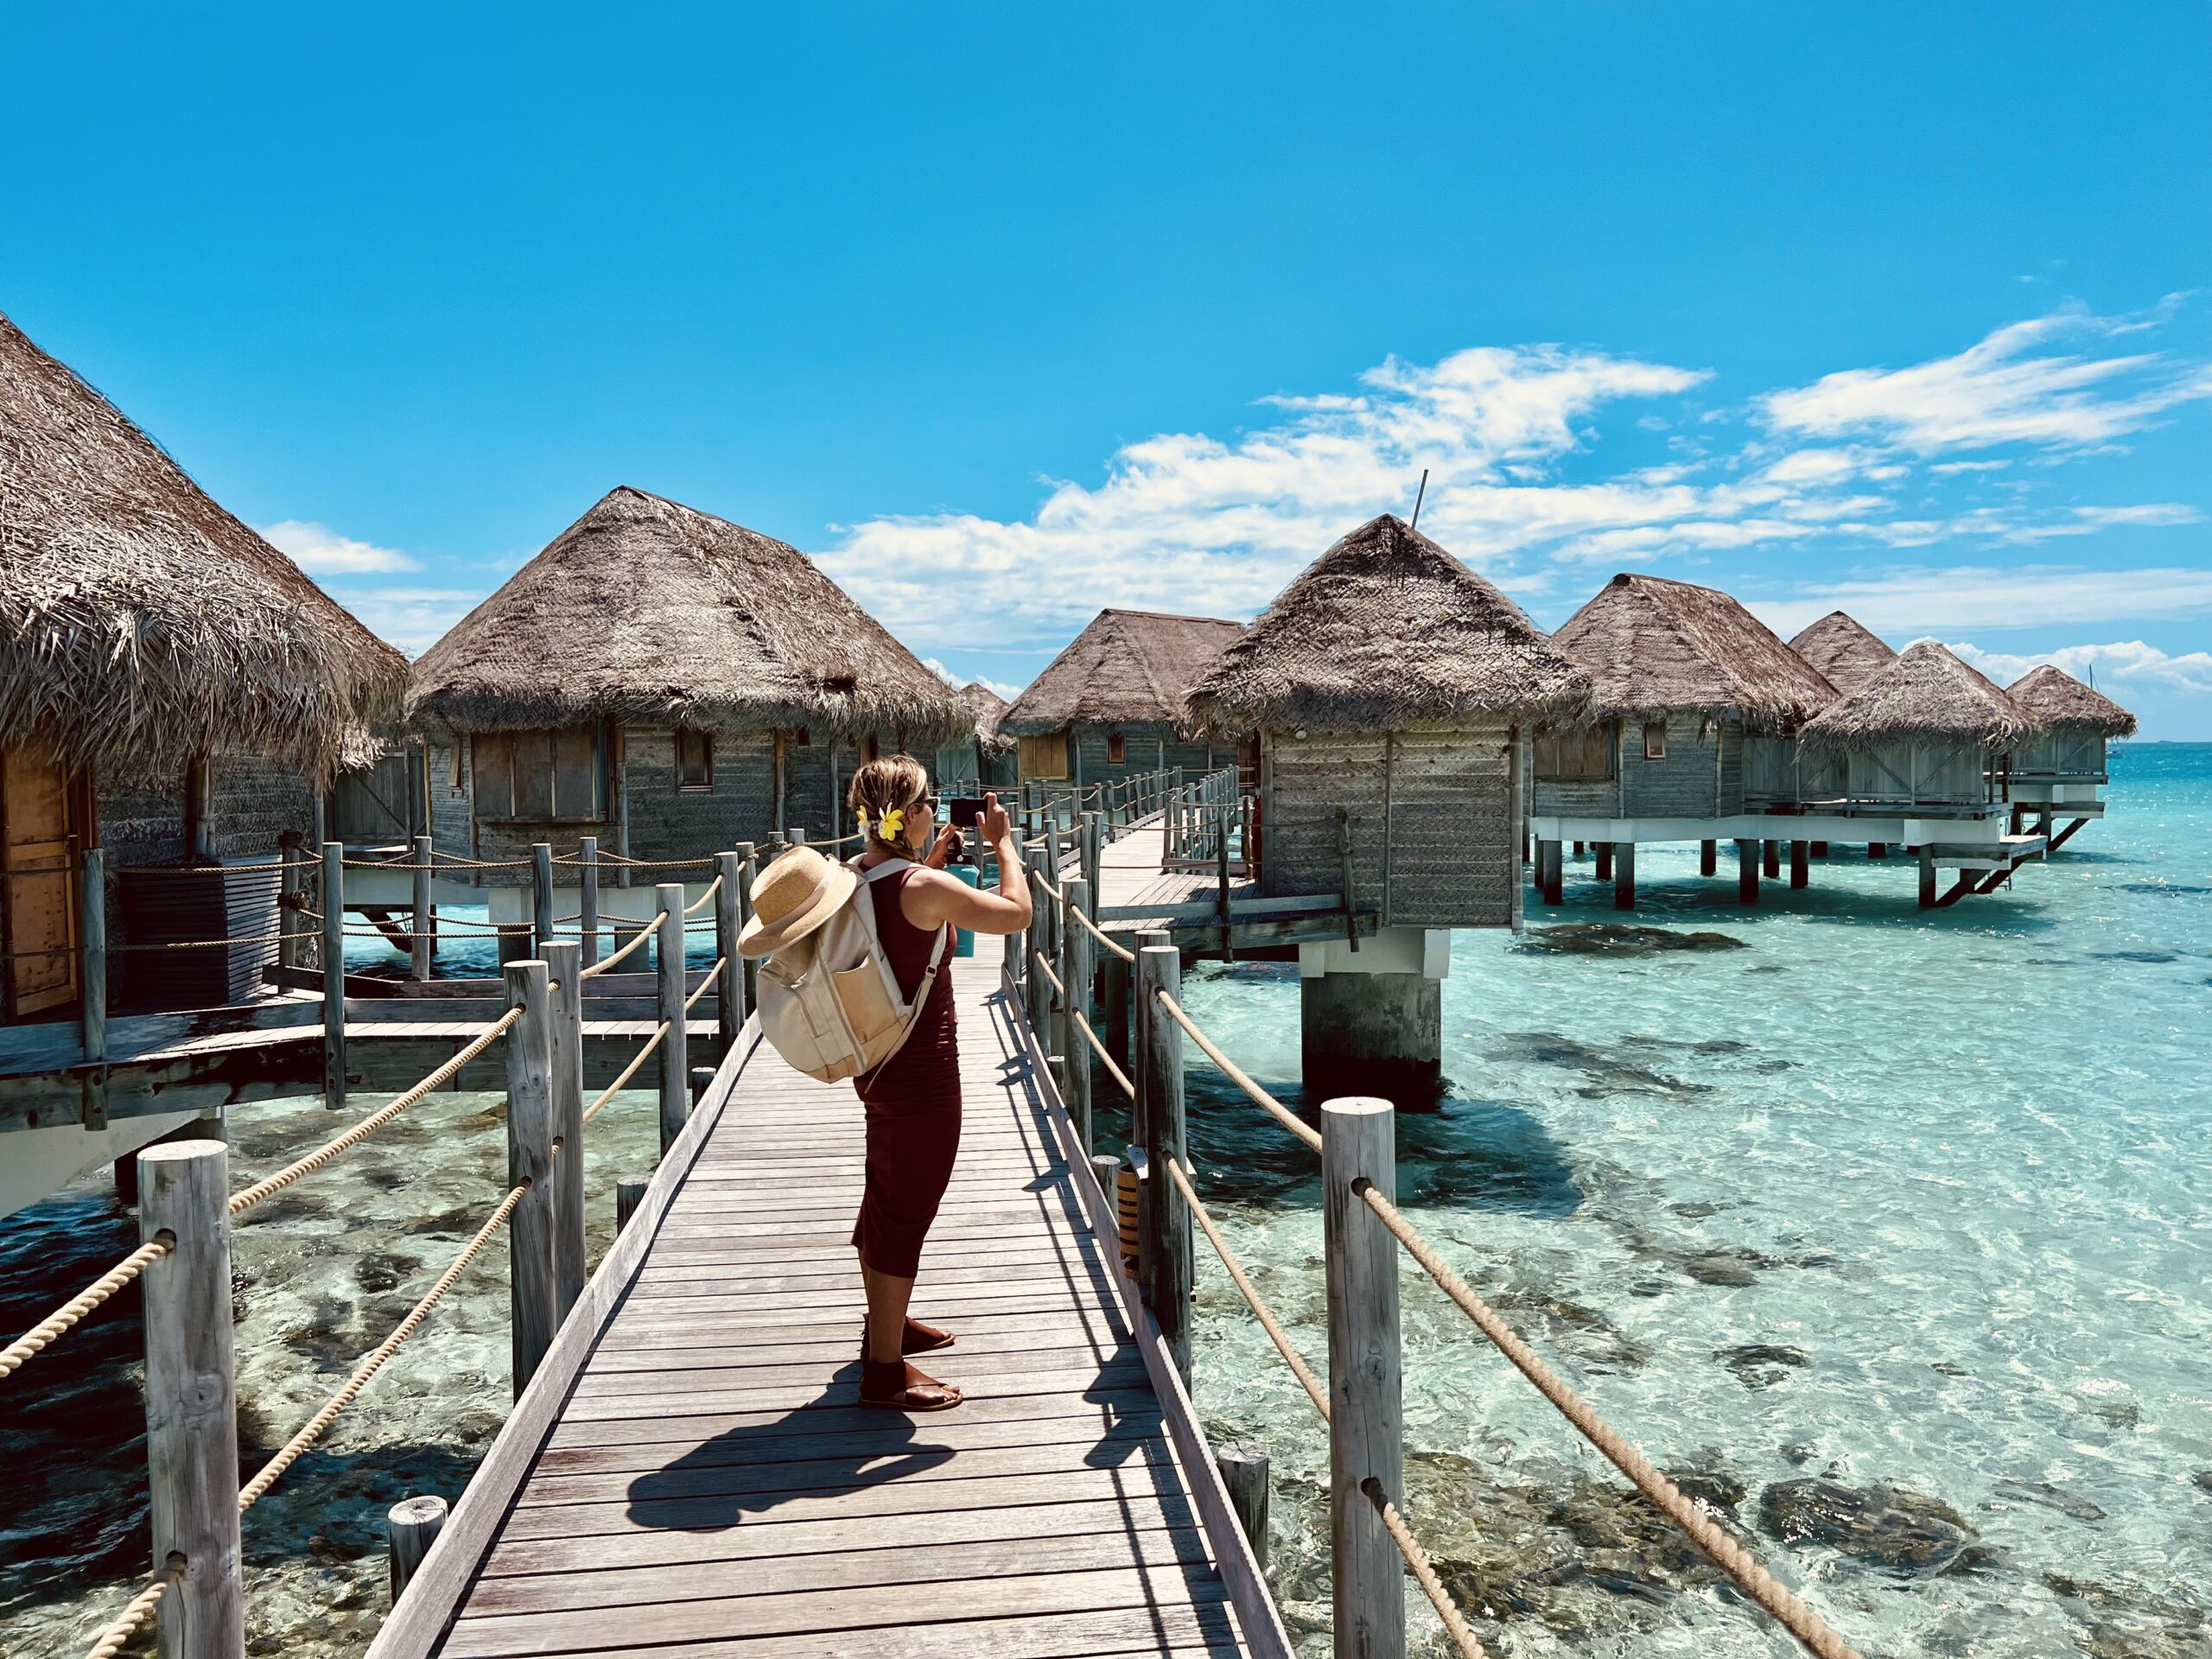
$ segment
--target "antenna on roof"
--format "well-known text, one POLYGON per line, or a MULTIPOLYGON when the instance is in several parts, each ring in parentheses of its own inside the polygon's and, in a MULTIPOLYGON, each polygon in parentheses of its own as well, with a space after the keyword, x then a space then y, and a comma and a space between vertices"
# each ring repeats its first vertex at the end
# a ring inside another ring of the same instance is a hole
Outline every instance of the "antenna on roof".
POLYGON ((1428 476, 1428 469, 1424 468, 1422 473, 1415 505, 1409 528, 1417 529, 1419 517, 1425 495, 1426 482, 1428 476))

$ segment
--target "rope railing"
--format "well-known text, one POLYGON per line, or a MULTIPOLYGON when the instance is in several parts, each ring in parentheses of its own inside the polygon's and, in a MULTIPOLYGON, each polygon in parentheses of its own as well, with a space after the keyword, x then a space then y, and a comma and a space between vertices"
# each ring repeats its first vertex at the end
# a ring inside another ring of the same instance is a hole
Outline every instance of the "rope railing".
POLYGON ((581 1121, 587 1123, 625 1087, 671 1032, 672 1023, 665 1020, 661 1022, 626 1067, 582 1113, 581 1121))
POLYGON ((115 1659, 146 1618, 150 1616, 169 1588, 182 1579, 187 1565, 180 1559, 174 1559, 163 1573, 148 1583, 111 1624, 102 1632, 86 1655, 86 1659, 115 1659))
POLYGON ((1160 1006, 1194 1041, 1219 1070, 1279 1122, 1318 1153, 1322 1147, 1322 1136, 1255 1081, 1218 1049, 1172 996, 1162 991, 1154 993, 1160 1006))
POLYGON ((1088 1019, 1078 1014, 1071 1020, 1093 1051, 1098 1061, 1106 1070, 1122 1093, 1133 1102, 1137 1096, 1135 1084, 1110 1055, 1088 1019))
POLYGON ((683 912, 684 916, 690 917, 714 902, 720 892, 722 882, 722 877, 718 874, 698 899, 685 906, 683 912))
POLYGON ((1052 988, 1054 992, 1064 1002, 1066 999, 1065 988, 1040 950, 1033 950, 1031 955, 1035 966, 1052 988))
POLYGON ((172 1243, 158 1236, 122 1259, 100 1277, 0 1351, 0 1379, 8 1376, 141 1274, 146 1267, 169 1252, 172 1243))
POLYGON ((579 980, 588 980, 607 973, 652 938, 660 923, 667 919, 668 912, 660 911, 649 921, 633 925, 640 929, 630 940, 599 963, 580 970, 579 980))
POLYGON ((1464 1659, 1488 1659, 1487 1650, 1467 1624, 1443 1586, 1427 1553, 1376 1478, 1370 1476, 1362 1483, 1361 1491, 1376 1507, 1380 1519, 1464 1659))
POLYGON ((314 1416, 266 1463, 237 1495, 240 1514, 249 1510, 314 1443, 425 1319, 530 1190, 527 1179, 510 1191, 430 1288, 314 1416))
POLYGON ((1224 1238, 1182 1168, 1170 1160, 1166 1166, 1170 1177, 1247 1304, 1325 1421, 1332 1416, 1326 1390, 1255 1287, 1224 1238))
POLYGON ((524 1008, 510 1008, 475 1039, 388 1104, 292 1164, 234 1195, 229 1201, 229 1211, 234 1218, 310 1173, 321 1169, 340 1154, 365 1140, 455 1075, 494 1043, 523 1017, 524 1008))
POLYGON ((1072 917, 1093 938, 1096 942, 1114 956, 1127 963, 1134 964, 1136 959, 1135 952, 1116 942, 1092 920, 1080 906, 1070 910, 1063 900, 1061 906, 1063 912, 1072 917))
POLYGON ((720 974, 726 964, 726 958, 719 957, 707 969, 700 984, 685 997, 683 1007, 687 1014, 706 994, 715 987, 720 974))

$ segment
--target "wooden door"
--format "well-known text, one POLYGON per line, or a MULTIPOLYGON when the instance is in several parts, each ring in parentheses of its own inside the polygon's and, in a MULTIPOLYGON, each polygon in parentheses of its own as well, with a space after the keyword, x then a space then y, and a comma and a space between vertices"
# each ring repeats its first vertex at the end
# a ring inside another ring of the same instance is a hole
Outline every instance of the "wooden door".
POLYGON ((0 1009, 11 1020, 67 1007, 78 1000, 79 965, 77 951, 77 837, 73 833, 73 782, 55 758, 41 748, 0 749, 0 948, 7 952, 0 974, 0 1009))

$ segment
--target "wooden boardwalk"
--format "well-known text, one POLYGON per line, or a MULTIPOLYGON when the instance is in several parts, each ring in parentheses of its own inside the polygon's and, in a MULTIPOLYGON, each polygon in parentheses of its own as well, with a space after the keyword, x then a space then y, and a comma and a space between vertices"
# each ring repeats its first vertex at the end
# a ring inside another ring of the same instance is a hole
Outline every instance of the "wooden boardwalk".
POLYGON ((856 1406, 861 1298, 849 1234, 862 1180, 862 1116, 849 1084, 817 1085, 761 1046, 732 1057, 570 1319, 428 1562, 372 1650, 374 1657, 583 1655, 713 1659, 753 1655, 986 1659, 1142 1654, 1274 1656, 1286 1650, 1241 1540, 1232 1536, 1210 1464, 1191 1478, 1189 1403, 1133 1332, 1116 1264, 1097 1237, 1065 1154, 1066 1128, 985 940, 982 957, 954 963, 966 1104, 960 1160, 923 1262, 915 1314, 957 1332, 958 1344, 925 1363, 969 1396, 954 1412, 909 1417, 856 1406))

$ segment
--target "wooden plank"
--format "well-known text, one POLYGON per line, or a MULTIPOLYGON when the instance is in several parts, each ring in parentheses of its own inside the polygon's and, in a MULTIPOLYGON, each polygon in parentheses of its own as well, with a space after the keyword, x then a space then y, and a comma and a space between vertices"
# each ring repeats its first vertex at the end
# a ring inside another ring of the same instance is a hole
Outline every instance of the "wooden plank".
MULTIPOLYGON (((548 1452, 556 1447, 687 1440, 695 1443, 745 1430, 806 1433, 864 1433, 890 1426, 904 1428, 903 1420, 862 1408, 816 1408, 795 1426, 783 1412, 766 1411, 564 1419, 548 1439, 548 1452)), ((1147 1383, 1135 1383, 1125 1389, 1098 1389, 1079 1396, 1007 1396, 968 1400, 957 1414, 959 1423, 969 1426, 1065 1420, 1096 1422, 1102 1431, 1123 1416, 1148 1414, 1158 1410, 1147 1383)), ((954 1420, 945 1414, 931 1428, 949 1427, 954 1420)))

